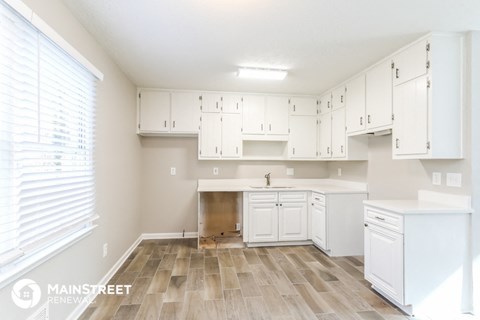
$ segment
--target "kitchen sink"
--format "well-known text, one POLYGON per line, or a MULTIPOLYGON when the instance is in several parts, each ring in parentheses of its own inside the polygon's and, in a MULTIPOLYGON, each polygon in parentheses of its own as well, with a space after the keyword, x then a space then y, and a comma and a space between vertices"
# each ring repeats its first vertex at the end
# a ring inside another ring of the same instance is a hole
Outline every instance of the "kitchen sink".
POLYGON ((291 186, 250 186, 250 188, 257 189, 289 189, 294 187, 291 186))

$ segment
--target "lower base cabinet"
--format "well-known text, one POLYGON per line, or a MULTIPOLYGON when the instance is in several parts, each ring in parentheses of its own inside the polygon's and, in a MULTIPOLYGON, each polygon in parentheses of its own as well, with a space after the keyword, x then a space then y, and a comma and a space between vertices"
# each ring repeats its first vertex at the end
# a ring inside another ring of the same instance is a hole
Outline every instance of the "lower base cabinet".
MULTIPOLYGON (((364 211, 365 243, 364 269, 365 279, 371 283, 374 289, 408 314, 413 315, 420 319, 453 319, 459 314, 468 310, 463 310, 462 298, 465 294, 464 282, 468 277, 465 263, 468 257, 468 244, 469 214, 465 212, 450 212, 444 208, 426 213, 412 211, 405 213, 401 210, 393 212, 391 204, 382 208, 371 205, 377 201, 367 201, 364 211)), ((423 206, 410 204, 409 208, 423 206)))
POLYGON ((292 241, 298 241, 307 240, 308 236, 308 223, 307 196, 307 192, 253 192, 247 194, 248 200, 248 242, 254 243, 265 242, 292 241))

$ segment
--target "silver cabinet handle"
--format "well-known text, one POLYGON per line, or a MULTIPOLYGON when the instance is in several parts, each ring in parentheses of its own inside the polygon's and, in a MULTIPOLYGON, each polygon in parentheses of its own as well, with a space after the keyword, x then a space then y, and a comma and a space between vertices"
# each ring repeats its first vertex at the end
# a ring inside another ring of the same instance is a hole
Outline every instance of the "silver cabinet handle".
POLYGON ((399 149, 399 140, 397 137, 396 142, 396 149, 399 149))
POLYGON ((375 216, 375 218, 381 221, 385 221, 385 218, 377 216, 375 216))
POLYGON ((293 106, 293 110, 295 113, 296 110, 296 106, 294 104, 293 106))
POLYGON ((236 150, 236 154, 238 154, 239 149, 237 145, 236 150))
POLYGON ((371 123, 371 115, 368 115, 367 118, 368 125, 369 124, 371 123))
POLYGON ((399 79, 399 70, 400 69, 396 68, 395 73, 396 79, 399 79))
POLYGON ((218 109, 218 102, 216 102, 216 109, 218 109))
POLYGON ((363 125, 363 117, 360 117, 360 125, 363 125))
POLYGON ((164 124, 165 129, 167 126, 167 121, 165 119, 164 124))
POLYGON ((261 124, 261 131, 263 131, 263 124, 261 124))
POLYGON ((343 102, 344 98, 343 100, 344 96, 342 94, 341 96, 341 100, 340 98, 341 102, 342 104, 343 102))
POLYGON ((175 128, 175 121, 173 121, 173 128, 175 128))
POLYGON ((345 152, 344 151, 344 146, 342 144, 341 149, 341 153, 345 152))
POLYGON ((273 130, 271 128, 271 124, 269 124, 269 131, 273 130))
POLYGON ((217 155, 218 151, 218 147, 215 147, 215 152, 217 155))
POLYGON ((327 154, 331 153, 330 152, 330 147, 327 147, 327 154))
POLYGON ((295 148, 293 148, 293 155, 295 155, 295 148))

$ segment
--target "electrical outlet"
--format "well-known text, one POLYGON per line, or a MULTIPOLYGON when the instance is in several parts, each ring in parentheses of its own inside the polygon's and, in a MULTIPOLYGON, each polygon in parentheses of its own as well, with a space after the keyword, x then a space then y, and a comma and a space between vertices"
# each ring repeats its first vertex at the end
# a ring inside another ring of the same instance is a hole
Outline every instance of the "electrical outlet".
POLYGON ((219 173, 219 168, 218 167, 214 167, 213 170, 213 175, 218 175, 219 173))
POLYGON ((286 175, 289 176, 293 176, 294 174, 294 168, 287 168, 286 171, 286 175))
POLYGON ((440 172, 433 172, 432 175, 432 184, 435 185, 441 185, 442 183, 442 173, 440 172))
POLYGON ((170 170, 170 175, 174 176, 175 174, 176 176, 176 168, 175 167, 171 167, 170 170))
POLYGON ((103 258, 105 258, 108 254, 108 243, 104 243, 103 246, 103 258))
POLYGON ((446 185, 452 187, 461 187, 462 185, 462 174, 460 173, 447 173, 446 181, 446 185))
POLYGON ((337 174, 339 177, 342 176, 342 169, 340 168, 337 169, 337 174))
POLYGON ((235 226, 235 231, 240 231, 240 223, 236 223, 235 226))

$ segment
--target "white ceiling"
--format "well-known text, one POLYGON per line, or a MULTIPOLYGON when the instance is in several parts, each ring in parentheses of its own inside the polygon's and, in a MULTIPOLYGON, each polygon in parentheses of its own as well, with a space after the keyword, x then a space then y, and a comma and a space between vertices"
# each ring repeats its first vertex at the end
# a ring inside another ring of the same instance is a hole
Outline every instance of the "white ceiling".
POLYGON ((430 31, 457 31, 480 30, 480 0, 474 0, 136 0, 63 0, 83 24, 105 48, 121 68, 136 85, 146 87, 234 91, 298 93, 320 93, 359 71, 411 41, 430 31), (284 81, 269 81, 238 79, 235 74, 238 66, 244 66, 287 69, 289 73, 284 81))

